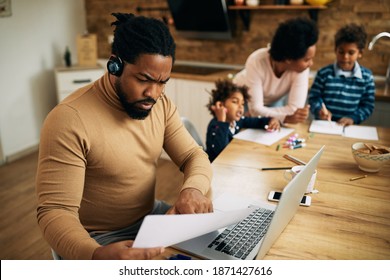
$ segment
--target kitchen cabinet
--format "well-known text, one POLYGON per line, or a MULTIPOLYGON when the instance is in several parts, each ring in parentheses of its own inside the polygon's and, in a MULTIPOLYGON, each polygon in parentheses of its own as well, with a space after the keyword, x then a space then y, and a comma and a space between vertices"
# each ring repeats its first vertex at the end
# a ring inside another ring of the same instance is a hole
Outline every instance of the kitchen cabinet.
POLYGON ((208 104, 210 96, 209 93, 215 86, 214 82, 190 80, 186 79, 171 78, 166 86, 166 94, 176 105, 180 115, 189 119, 194 125, 202 139, 204 145, 206 141, 207 126, 212 117, 212 116, 206 106, 208 104))
POLYGON ((77 89, 90 83, 98 79, 105 73, 105 69, 99 66, 95 67, 80 67, 74 66, 76 67, 61 67, 55 69, 55 75, 57 95, 57 99, 58 103, 60 102, 71 93, 77 89))

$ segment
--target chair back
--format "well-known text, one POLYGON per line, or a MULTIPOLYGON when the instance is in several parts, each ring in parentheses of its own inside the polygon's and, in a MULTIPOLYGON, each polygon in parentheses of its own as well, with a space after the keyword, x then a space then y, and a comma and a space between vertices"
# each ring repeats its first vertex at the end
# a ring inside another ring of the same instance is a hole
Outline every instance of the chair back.
POLYGON ((197 143, 199 145, 205 150, 205 147, 201 138, 195 127, 191 121, 187 118, 185 117, 181 117, 181 119, 184 125, 187 130, 191 135, 197 143))

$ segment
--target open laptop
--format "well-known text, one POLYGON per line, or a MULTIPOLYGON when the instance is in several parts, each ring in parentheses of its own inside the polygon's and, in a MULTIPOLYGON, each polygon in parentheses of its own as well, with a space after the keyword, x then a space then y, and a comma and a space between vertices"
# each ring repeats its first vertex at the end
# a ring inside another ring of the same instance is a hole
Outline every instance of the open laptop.
POLYGON ((225 260, 251 260, 257 258, 262 259, 293 217, 298 209, 300 202, 312 175, 324 150, 324 145, 312 158, 306 165, 304 169, 289 182, 284 189, 280 200, 276 208, 268 207, 258 207, 248 204, 248 207, 254 207, 258 208, 242 221, 236 224, 180 243, 173 245, 172 247, 204 259, 225 260), (244 233, 236 233, 237 228, 243 229, 244 233), (258 220, 263 220, 264 224, 258 224, 258 220))

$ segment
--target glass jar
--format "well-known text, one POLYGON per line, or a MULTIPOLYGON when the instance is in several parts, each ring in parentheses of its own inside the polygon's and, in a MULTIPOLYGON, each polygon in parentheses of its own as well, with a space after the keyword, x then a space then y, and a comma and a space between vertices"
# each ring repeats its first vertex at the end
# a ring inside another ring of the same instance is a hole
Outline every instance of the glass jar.
POLYGON ((249 6, 256 6, 260 4, 260 0, 246 0, 246 5, 249 6))
POLYGON ((290 4, 293 5, 303 5, 304 4, 304 0, 290 0, 290 4))

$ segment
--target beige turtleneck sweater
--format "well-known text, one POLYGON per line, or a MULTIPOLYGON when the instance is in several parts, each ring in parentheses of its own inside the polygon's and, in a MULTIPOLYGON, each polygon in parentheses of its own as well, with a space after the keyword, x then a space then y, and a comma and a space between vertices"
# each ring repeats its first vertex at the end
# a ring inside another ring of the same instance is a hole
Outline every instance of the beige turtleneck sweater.
POLYGON ((146 215, 152 210, 155 198, 156 166, 163 148, 184 173, 183 188, 197 188, 205 195, 210 188, 211 176, 211 168, 207 156, 183 126, 176 107, 166 95, 157 101, 148 117, 144 120, 135 120, 130 118, 123 109, 106 73, 97 81, 76 91, 51 111, 44 122, 41 137, 36 185, 38 199, 37 218, 45 238, 52 248, 65 259, 91 259, 94 251, 100 245, 88 235, 88 231, 112 231, 127 227, 146 215))

